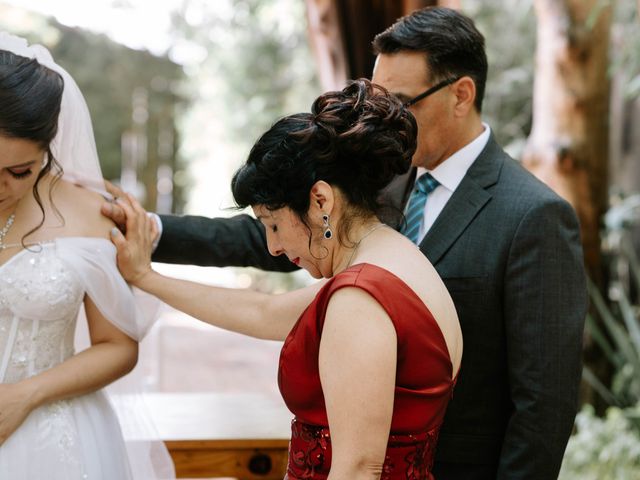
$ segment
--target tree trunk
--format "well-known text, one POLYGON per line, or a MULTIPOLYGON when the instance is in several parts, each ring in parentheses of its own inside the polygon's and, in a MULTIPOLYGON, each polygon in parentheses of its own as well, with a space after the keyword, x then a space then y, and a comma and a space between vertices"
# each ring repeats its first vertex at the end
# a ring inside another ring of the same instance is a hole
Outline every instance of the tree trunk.
POLYGON ((445 7, 457 10, 461 10, 462 9, 461 0, 440 0, 437 2, 438 6, 445 7))
POLYGON ((609 84, 607 73, 611 6, 599 7, 599 0, 534 0, 538 20, 536 62, 533 104, 533 126, 523 157, 525 166, 573 205, 581 221, 583 243, 587 268, 595 282, 601 282, 599 223, 607 205, 608 128, 608 106, 609 84))
POLYGON ((460 0, 403 0, 402 5, 403 15, 409 14, 416 10, 430 6, 439 6, 453 8, 460 8, 460 0))
MULTIPOLYGON (((611 8, 609 4, 602 8, 600 0, 535 0, 535 8, 538 20, 536 62, 533 104, 533 126, 523 157, 524 165, 574 206, 579 217, 587 272, 598 285, 603 279, 600 250, 599 226, 607 205, 608 173, 608 111, 609 82, 607 74, 611 8)), ((611 382, 612 368, 601 351, 590 338, 585 337, 584 363, 607 385, 611 382)), ((581 400, 595 405, 601 413, 606 406, 590 387, 582 383, 581 400)))

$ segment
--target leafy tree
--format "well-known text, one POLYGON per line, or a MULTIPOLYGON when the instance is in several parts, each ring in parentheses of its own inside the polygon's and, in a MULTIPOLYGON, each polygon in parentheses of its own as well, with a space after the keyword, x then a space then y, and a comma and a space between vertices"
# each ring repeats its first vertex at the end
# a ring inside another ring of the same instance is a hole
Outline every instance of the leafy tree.
POLYGON ((293 0, 229 0, 212 3, 205 0, 185 0, 181 8, 174 16, 175 35, 185 42, 198 45, 207 51, 207 56, 193 71, 191 78, 201 108, 208 110, 218 130, 217 134, 224 142, 232 144, 238 156, 233 163, 237 165, 254 141, 278 118, 288 113, 309 110, 312 100, 319 94, 314 62, 307 43, 304 2, 293 0))

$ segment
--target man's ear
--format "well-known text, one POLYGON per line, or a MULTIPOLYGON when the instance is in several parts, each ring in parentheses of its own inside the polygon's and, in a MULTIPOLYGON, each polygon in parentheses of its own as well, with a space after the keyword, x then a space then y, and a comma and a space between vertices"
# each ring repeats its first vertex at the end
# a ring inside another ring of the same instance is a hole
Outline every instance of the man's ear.
POLYGON ((475 83, 471 77, 467 76, 464 76, 452 85, 453 92, 456 98, 456 103, 454 109, 457 116, 467 116, 471 110, 475 108, 476 88, 475 83))

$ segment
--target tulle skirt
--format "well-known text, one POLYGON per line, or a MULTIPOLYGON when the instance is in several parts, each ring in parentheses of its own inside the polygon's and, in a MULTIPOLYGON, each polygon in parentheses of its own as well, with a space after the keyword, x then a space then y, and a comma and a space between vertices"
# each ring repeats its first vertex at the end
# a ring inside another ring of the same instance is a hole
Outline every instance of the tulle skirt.
POLYGON ((20 427, 0 447, 0 480, 129 480, 133 479, 122 434, 118 420, 108 400, 102 390, 90 394, 52 403, 34 410, 20 427))

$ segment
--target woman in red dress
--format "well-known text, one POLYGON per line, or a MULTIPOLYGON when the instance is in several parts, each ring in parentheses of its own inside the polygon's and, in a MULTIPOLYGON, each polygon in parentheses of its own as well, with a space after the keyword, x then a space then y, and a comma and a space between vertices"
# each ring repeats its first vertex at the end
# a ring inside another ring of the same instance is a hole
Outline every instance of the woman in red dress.
POLYGON ((378 479, 429 479, 440 425, 453 390, 462 355, 462 337, 454 305, 441 279, 414 243, 380 222, 378 197, 395 175, 408 171, 415 148, 416 124, 411 114, 391 94, 365 80, 357 80, 343 90, 322 95, 313 103, 312 112, 288 116, 279 121, 256 142, 248 159, 232 179, 233 194, 240 207, 250 206, 265 228, 270 254, 284 255, 317 278, 330 279, 311 287, 281 295, 268 295, 250 291, 218 288, 165 277, 152 270, 149 259, 156 227, 132 197, 120 204, 127 214, 127 235, 113 231, 121 273, 134 285, 197 318, 220 327, 261 338, 284 340, 279 367, 279 386, 286 403, 294 415, 287 479, 378 479))

